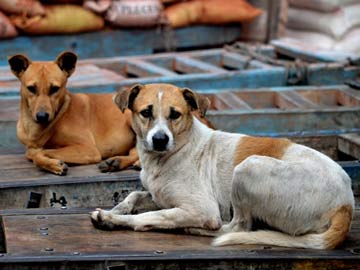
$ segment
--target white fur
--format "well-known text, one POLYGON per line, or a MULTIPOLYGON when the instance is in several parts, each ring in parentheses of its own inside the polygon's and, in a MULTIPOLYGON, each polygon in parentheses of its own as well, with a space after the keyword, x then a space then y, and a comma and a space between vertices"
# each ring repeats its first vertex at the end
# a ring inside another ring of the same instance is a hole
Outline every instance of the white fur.
MULTIPOLYGON (((143 185, 148 192, 155 205, 163 210, 136 215, 120 215, 109 212, 102 212, 108 215, 106 219, 117 225, 129 226, 137 230, 146 230, 154 228, 195 228, 215 230, 219 233, 230 232, 215 240, 214 244, 219 245, 239 243, 261 243, 270 244, 301 247, 324 248, 321 235, 328 227, 330 218, 324 214, 343 205, 355 205, 349 177, 338 164, 319 152, 301 145, 293 144, 286 150, 281 160, 264 156, 250 156, 238 165, 234 164, 234 156, 237 145, 244 135, 211 130, 193 117, 193 125, 187 135, 176 141, 175 148, 163 155, 147 151, 139 139, 138 148, 142 169, 140 177, 143 185), (265 232, 239 233, 251 229, 252 218, 264 220, 268 224, 286 233, 265 232), (234 216, 231 222, 220 227, 223 221, 228 220, 231 204, 234 210, 234 216)), ((101 212, 93 213, 93 219, 97 219, 101 212)), ((122 208, 121 203, 113 209, 122 208)), ((131 207, 135 207, 135 201, 131 207)))

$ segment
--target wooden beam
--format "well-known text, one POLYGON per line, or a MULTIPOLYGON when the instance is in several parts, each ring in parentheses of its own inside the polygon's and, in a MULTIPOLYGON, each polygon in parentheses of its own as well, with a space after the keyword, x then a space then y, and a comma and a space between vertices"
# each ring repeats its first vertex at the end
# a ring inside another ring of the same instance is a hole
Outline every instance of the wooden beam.
POLYGON ((278 92, 276 101, 280 108, 294 108, 294 107, 306 109, 319 109, 322 107, 315 103, 314 103, 307 99, 302 96, 295 91, 285 91, 281 92, 278 92))
POLYGON ((338 149, 342 152, 348 155, 360 160, 360 135, 358 134, 342 134, 338 136, 338 149))
POLYGON ((215 97, 219 99, 227 105, 228 109, 236 109, 241 110, 243 109, 247 110, 251 110, 252 108, 251 106, 233 92, 224 92, 217 94, 215 97))
POLYGON ((154 64, 140 59, 130 59, 126 61, 126 72, 129 74, 133 74, 139 77, 145 77, 164 76, 177 76, 177 73, 170 70, 154 64))
POLYGON ((179 56, 175 58, 174 67, 174 69, 183 73, 226 73, 226 70, 222 68, 216 66, 193 58, 183 56, 179 56))

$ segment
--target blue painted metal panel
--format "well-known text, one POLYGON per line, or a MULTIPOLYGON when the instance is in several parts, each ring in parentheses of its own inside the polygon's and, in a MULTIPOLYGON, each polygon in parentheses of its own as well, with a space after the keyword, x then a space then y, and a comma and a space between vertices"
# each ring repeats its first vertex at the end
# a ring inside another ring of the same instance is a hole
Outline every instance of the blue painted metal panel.
POLYGON ((80 59, 104 57, 124 56, 146 54, 151 54, 157 51, 164 51, 167 49, 175 50, 196 47, 215 46, 220 46, 225 43, 230 43, 236 40, 240 37, 240 29, 239 25, 234 25, 230 26, 197 26, 184 28, 167 32, 160 29, 135 29, 127 30, 123 29, 109 30, 98 32, 68 35, 34 36, 21 36, 12 40, 0 40, 0 65, 6 65, 8 56, 19 53, 29 55, 32 59, 43 60, 51 60, 63 50, 71 50, 77 53, 80 59))

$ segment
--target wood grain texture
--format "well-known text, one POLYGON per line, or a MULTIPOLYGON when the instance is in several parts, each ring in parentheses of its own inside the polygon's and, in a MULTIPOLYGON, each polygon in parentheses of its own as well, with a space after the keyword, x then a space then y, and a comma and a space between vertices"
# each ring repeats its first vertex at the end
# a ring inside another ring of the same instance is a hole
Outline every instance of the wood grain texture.
MULTIPOLYGON (((216 254, 225 251, 238 251, 232 256, 244 256, 242 252, 250 250, 259 251, 265 249, 261 246, 250 246, 242 245, 219 248, 215 248, 210 245, 212 238, 186 235, 176 232, 135 232, 127 230, 109 231, 104 231, 98 230, 93 227, 87 214, 64 214, 60 215, 12 215, 3 216, 4 231, 6 238, 6 242, 7 254, 12 255, 54 255, 71 254, 76 251, 84 255, 96 254, 100 256, 103 254, 128 254, 133 253, 134 257, 158 251, 164 254, 170 254, 175 252, 187 254, 191 253, 196 257, 196 253, 211 253, 216 254)), ((283 252, 283 257, 296 257, 303 256, 303 258, 314 256, 321 258, 322 256, 335 257, 342 251, 355 249, 360 244, 359 211, 357 210, 355 214, 355 219, 352 230, 348 238, 340 249, 332 251, 311 251, 299 249, 272 248, 273 254, 269 253, 268 258, 275 256, 276 252, 283 252)), ((360 259, 359 255, 348 253, 347 257, 360 259)))

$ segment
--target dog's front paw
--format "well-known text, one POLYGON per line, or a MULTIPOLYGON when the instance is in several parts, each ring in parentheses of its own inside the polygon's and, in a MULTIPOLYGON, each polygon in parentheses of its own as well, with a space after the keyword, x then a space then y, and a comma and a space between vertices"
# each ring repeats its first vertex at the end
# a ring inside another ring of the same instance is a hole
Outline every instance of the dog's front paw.
POLYGON ((64 161, 58 160, 57 160, 49 170, 55 174, 62 176, 66 175, 68 171, 68 167, 66 163, 64 161))
POLYGON ((97 208, 96 210, 91 213, 90 214, 91 219, 92 223, 94 226, 96 228, 104 230, 112 230, 115 228, 115 224, 112 221, 112 213, 109 211, 104 210, 97 208))
POLYGON ((110 172, 119 171, 121 167, 120 166, 120 160, 116 158, 112 158, 105 160, 98 164, 98 167, 100 171, 104 173, 105 172, 110 172))

